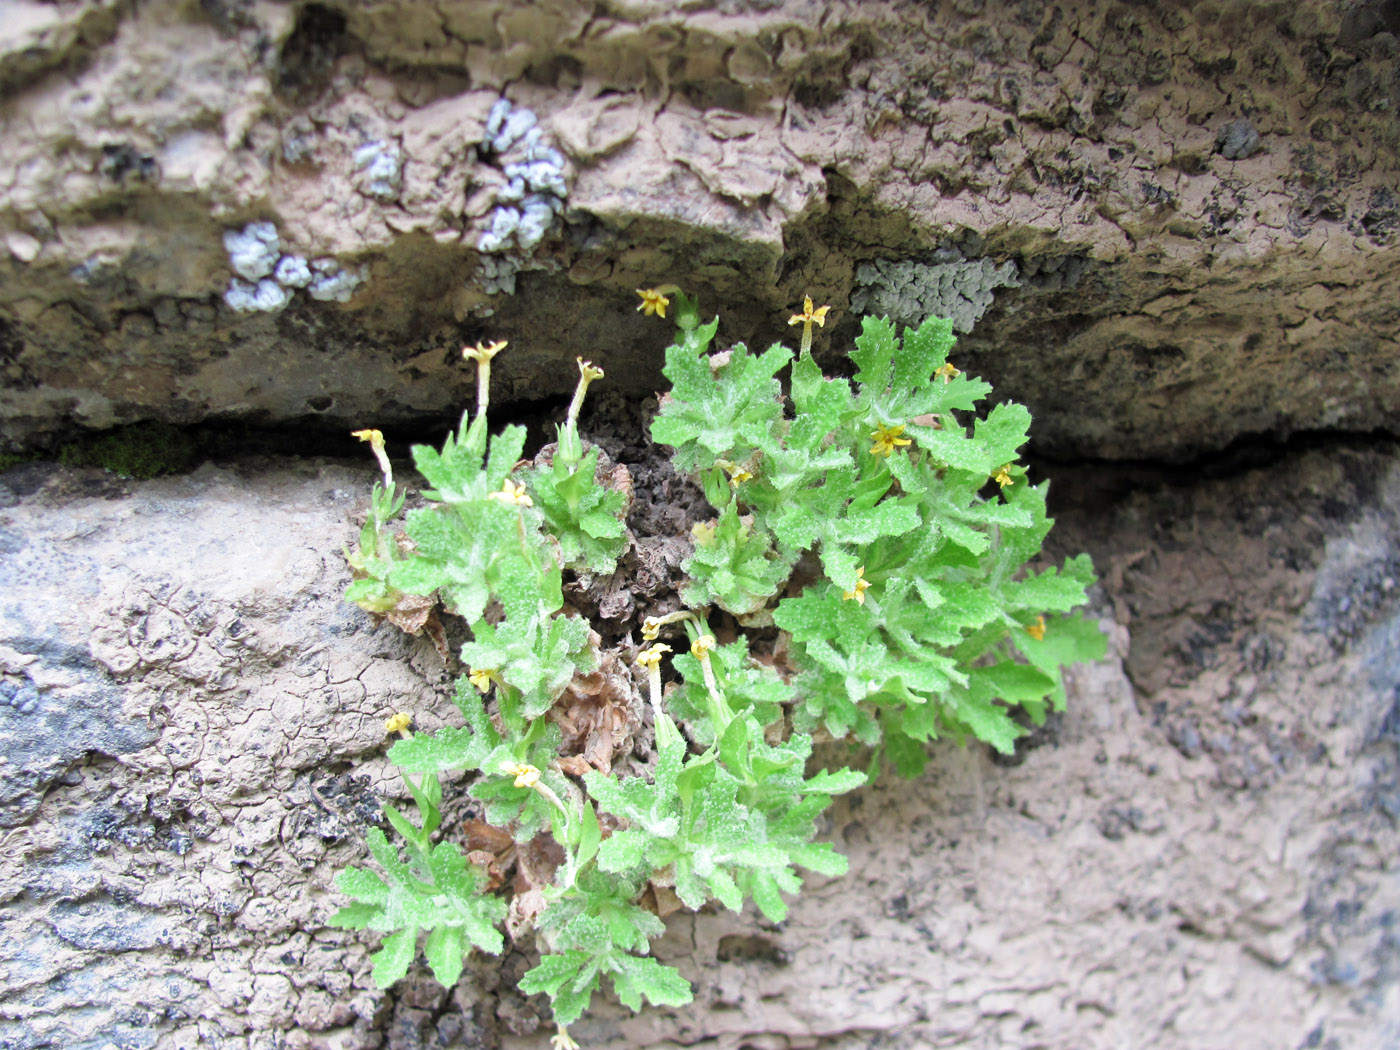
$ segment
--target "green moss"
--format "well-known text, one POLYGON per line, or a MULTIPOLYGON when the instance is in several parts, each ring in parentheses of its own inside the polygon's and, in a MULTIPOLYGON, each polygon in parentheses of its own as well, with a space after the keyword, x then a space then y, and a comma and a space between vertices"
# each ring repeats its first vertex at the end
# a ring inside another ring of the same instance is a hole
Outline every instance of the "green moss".
POLYGON ((63 445, 58 451, 58 461, 67 467, 101 467, 123 478, 147 479, 188 470, 200 459, 200 444, 195 437, 170 424, 159 422, 147 422, 119 428, 63 445))
POLYGON ((38 457, 33 453, 21 453, 0 451, 0 474, 14 467, 24 463, 29 462, 38 457))

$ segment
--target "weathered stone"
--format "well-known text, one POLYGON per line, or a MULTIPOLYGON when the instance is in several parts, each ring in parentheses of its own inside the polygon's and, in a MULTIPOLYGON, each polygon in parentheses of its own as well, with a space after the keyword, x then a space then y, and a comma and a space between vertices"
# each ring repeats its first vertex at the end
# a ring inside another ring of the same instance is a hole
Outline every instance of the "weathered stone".
MULTIPOLYGON (((812 880, 781 930, 747 916, 673 914, 654 950, 696 983, 696 1007, 629 1017, 605 999, 571 1031, 587 1045, 607 1048, 730 1038, 812 1040, 839 1029, 878 1033, 893 1047, 996 1041, 1032 1024, 1043 1039, 1067 1045, 1198 1047, 1222 1030, 1248 1032, 1247 1046, 1279 1046, 1316 1027, 1347 1045, 1385 1045, 1400 981, 1391 961, 1400 887, 1393 869, 1400 781, 1396 734, 1394 549, 1400 544, 1400 471, 1393 451, 1332 447, 1190 487, 1137 474, 1130 494, 1100 467, 1057 470, 1056 552, 1089 549, 1104 576, 1099 609, 1113 639, 1110 660, 1071 673, 1069 711, 1012 764, 945 744, 915 785, 881 781, 838 803, 830 832, 852 864, 848 877, 812 880)), ((510 1031, 545 1045, 539 1007, 513 991, 528 958, 477 959, 450 998, 421 970, 388 994, 371 990, 366 940, 324 925, 339 902, 333 872, 364 859, 361 832, 380 821, 379 800, 405 794, 383 761, 385 714, 408 708, 424 730, 459 719, 446 696, 451 676, 428 640, 414 641, 339 601, 349 577, 339 551, 353 536, 372 472, 321 463, 252 463, 141 483, 41 466, 13 470, 0 524, 9 538, 0 622, 6 702, 0 718, 49 718, 63 744, 24 820, 0 840, 0 1039, 15 1047, 135 1045, 158 1048, 496 1045, 510 1031)), ((29 769, 25 741, 9 737, 5 758, 29 769)), ((448 784, 449 817, 461 807, 460 785, 448 784)))
MULTIPOLYGON (((0 21, 0 430, 8 449, 41 446, 117 422, 318 419, 345 429, 452 417, 475 397, 457 346, 501 337, 494 406, 567 394, 579 352, 606 368, 613 418, 636 421, 659 376, 668 325, 636 313, 635 289, 677 282, 721 315, 721 342, 792 340, 787 318, 806 293, 835 307, 815 350, 838 361, 857 330, 858 309, 954 312, 964 333, 953 360, 1032 408, 1037 449, 1069 458, 1183 460, 1245 438, 1395 428, 1399 411, 1400 105, 1394 4, 1201 0, 1114 4, 1030 0, 624 3, 440 0, 184 5, 19 1, 0 21)), ((1113 640, 1109 659, 1071 672, 1068 705, 1008 761, 940 743, 922 780, 875 783, 834 806, 828 824, 852 874, 811 881, 781 929, 746 915, 674 913, 654 950, 696 984, 696 1006, 631 1015, 605 995, 571 1032, 586 1045, 1020 1045, 1193 1047, 1400 1044, 1398 949, 1400 479, 1394 448, 1331 441, 1260 468, 1058 467, 1056 552, 1091 551, 1104 579, 1095 606, 1113 640)), ((438 650, 343 604, 344 558, 372 478, 368 468, 251 459, 147 483, 35 463, 0 474, 0 1044, 20 1050, 544 1047, 547 1009, 517 990, 534 948, 473 960, 450 994, 419 965, 388 994, 372 989, 372 937, 331 928, 334 872, 366 860, 362 837, 407 790, 383 758, 386 714, 411 709, 421 729, 459 721, 438 650)), ((632 577, 569 592, 616 629, 677 585, 694 496, 665 472, 637 470, 632 577)), ((617 460, 646 452, 641 433, 608 424, 617 460)), ((448 834, 469 816, 460 783, 447 783, 448 834)))
POLYGON ((500 363, 500 395, 526 399, 566 393, 563 362, 584 348, 636 397, 655 390, 665 326, 635 315, 632 289, 676 281, 722 315, 722 337, 763 343, 786 336, 785 317, 807 292, 837 308, 817 347, 842 351, 857 329, 852 300, 879 307, 888 296, 857 281, 869 264, 928 268, 950 247, 967 262, 1027 276, 1065 258, 1085 265, 1079 280, 981 289, 958 316, 983 313, 959 357, 1036 411, 1038 444, 1059 455, 1186 457, 1246 436, 1395 427, 1400 385, 1391 346, 1400 315, 1400 258, 1393 249, 1400 127, 1393 21, 1378 5, 1305 1, 1282 8, 1238 0, 1181 0, 1153 5, 836 3, 821 12, 790 1, 689 6, 498 3, 372 0, 355 4, 153 7, 88 2, 62 21, 34 3, 0 27, 7 72, 0 135, 8 161, 0 214, 0 417, 11 445, 47 441, 68 427, 247 416, 278 422, 317 413, 331 426, 386 424, 451 413, 470 400, 470 380, 451 348, 487 335, 533 350, 500 363), (321 284, 236 285, 222 236, 255 220, 274 222, 284 251, 327 268, 321 284), (517 207, 533 182, 548 186, 550 215, 517 207), (495 230, 507 211, 526 233, 495 230))

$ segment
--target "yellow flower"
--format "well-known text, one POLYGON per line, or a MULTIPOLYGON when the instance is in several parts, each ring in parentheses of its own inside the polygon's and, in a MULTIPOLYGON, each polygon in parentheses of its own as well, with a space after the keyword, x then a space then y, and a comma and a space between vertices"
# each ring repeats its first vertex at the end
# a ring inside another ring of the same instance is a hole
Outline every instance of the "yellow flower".
POLYGON ((864 574, 864 566, 859 566, 856 571, 856 579, 854 589, 843 593, 843 600, 856 600, 859 604, 863 605, 865 600, 865 591, 870 587, 870 583, 863 578, 864 574))
POLYGON ((474 669, 469 672, 468 677, 470 684, 483 694, 489 692, 495 671, 490 669, 474 669))
POLYGON ((475 347, 463 347, 462 352, 464 358, 474 360, 480 363, 488 362, 508 345, 507 341, 498 341, 485 345, 479 341, 475 347))
POLYGON ((577 420, 588 388, 592 381, 604 377, 604 371, 578 355, 576 359, 580 373, 580 379, 568 409, 567 418, 568 427, 576 427, 577 420))
POLYGON ((877 424, 877 428, 871 435, 873 442, 870 452, 874 455, 888 456, 898 447, 908 446, 912 443, 910 439, 901 437, 905 429, 903 425, 888 427, 882 424, 877 424))
POLYGON ((352 432, 351 436, 360 440, 369 442, 375 451, 384 449, 384 438, 382 432, 377 429, 364 429, 352 432))
POLYGON ((1011 464, 1008 463, 999 468, 993 476, 993 480, 1004 489, 1014 484, 1014 481, 1010 473, 1011 464))
POLYGON ((477 416, 484 415, 489 403, 489 385, 492 359, 509 344, 505 341, 498 341, 486 344, 480 341, 473 347, 463 346, 462 353, 464 358, 476 361, 478 366, 477 385, 477 416))
POLYGON ((791 316, 788 323, 790 325, 802 324, 809 327, 812 323, 824 328, 825 318, 831 308, 829 304, 814 309, 813 301, 808 295, 804 300, 804 308, 802 312, 791 316))
POLYGON ((951 379, 957 377, 962 372, 950 363, 946 362, 934 372, 934 376, 943 378, 945 384, 949 383, 951 379))
POLYGON ((643 622, 642 629, 643 639, 648 642, 655 642, 662 626, 682 621, 694 619, 694 614, 688 610, 682 610, 658 617, 649 615, 643 622))
POLYGON ((502 763, 502 771, 507 775, 515 777, 514 786, 518 788, 532 788, 539 782, 541 774, 539 769, 529 764, 507 762, 502 763))
POLYGON ((392 468, 385 450, 385 442, 382 432, 377 429, 364 429, 352 432, 351 436, 370 444, 384 478, 386 490, 391 490, 393 486, 392 475, 392 468))
POLYGON ((386 733, 391 734, 400 733, 406 731, 412 723, 412 715, 406 712, 399 712, 389 718, 385 723, 386 733))
POLYGON ((636 293, 641 297, 642 303, 637 307, 638 311, 643 311, 646 316, 657 315, 664 319, 666 315, 666 310, 670 303, 669 299, 657 289, 637 289, 636 293))
POLYGON ((802 353, 806 355, 810 351, 812 340, 812 323, 824 328, 825 318, 831 306, 827 305, 814 309, 812 299, 808 295, 804 300, 804 308, 802 313, 791 316, 788 321, 788 325, 802 324, 803 330, 800 348, 802 353))
POLYGON ((715 639, 709 635, 702 635, 693 640, 690 650, 694 657, 703 661, 708 658, 708 654, 715 644, 715 639))
POLYGON ((1029 625, 1025 627, 1026 632, 1033 638, 1038 641, 1043 641, 1046 631, 1046 626, 1044 616, 1042 615, 1037 617, 1036 623, 1029 625))
POLYGON ((636 660, 637 665, 650 670, 659 668, 662 655, 673 651, 670 646, 663 643, 657 643, 639 653, 636 660))
POLYGON ((514 484, 508 477, 503 483, 501 491, 490 493, 488 498, 510 505, 528 507, 533 507, 533 500, 527 493, 524 484, 514 484))
POLYGON ((735 489, 744 481, 752 480, 753 476, 751 472, 742 467, 724 459, 716 460, 716 465, 722 468, 728 475, 731 489, 735 489))

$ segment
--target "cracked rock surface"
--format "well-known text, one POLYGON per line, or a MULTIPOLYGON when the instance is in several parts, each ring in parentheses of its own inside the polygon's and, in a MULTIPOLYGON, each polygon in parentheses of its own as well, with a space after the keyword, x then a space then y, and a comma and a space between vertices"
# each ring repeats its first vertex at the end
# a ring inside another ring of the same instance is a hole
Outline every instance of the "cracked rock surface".
MULTIPOLYGON (((695 1006, 631 1016, 606 997, 572 1031, 587 1046, 927 1047, 1037 1044, 1065 1048, 1201 1048, 1229 1032, 1232 1047, 1381 1046, 1400 1040, 1400 974, 1395 967, 1400 835, 1400 599, 1400 459, 1393 449, 1329 445, 1216 477, 1062 468, 1055 472, 1053 556, 1087 548, 1102 572, 1095 606, 1111 639, 1109 659, 1073 672, 1068 712, 1032 737, 1012 761, 938 744, 926 776, 908 784, 887 778, 837 802, 827 833, 852 862, 845 879, 813 878, 782 927, 731 914, 673 915, 654 950, 696 984, 695 1006)), ((531 960, 528 943, 473 964, 450 996, 421 967, 386 994, 372 989, 365 938, 324 925, 339 903, 332 873, 363 858, 362 832, 404 788, 383 764, 385 715, 410 708, 427 731, 456 719, 438 651, 339 601, 349 576, 340 552, 365 507, 371 472, 326 461, 259 461, 150 482, 120 482, 97 471, 30 465, 0 475, 0 754, 5 755, 0 866, 0 1041, 16 1050, 356 1048, 545 1048, 547 1007, 514 989, 531 960)), ((448 783, 447 829, 462 818, 448 783)))
MULTIPOLYGON (((460 345, 509 339, 495 372, 496 405, 567 396, 579 353, 606 369, 613 417, 633 419, 656 389, 668 327, 637 312, 635 290, 676 282, 721 316, 720 343, 794 341, 786 320, 807 293, 834 308, 814 350, 836 368, 865 308, 913 322, 934 308, 958 320, 956 362, 1033 410, 1036 453, 1054 458, 1052 554, 1092 553, 1110 658, 1073 674, 1068 712, 1029 738, 1010 762, 940 743, 920 780, 875 782, 829 810, 828 834, 852 862, 845 879, 813 879, 782 927, 727 913, 674 914, 655 950, 695 983, 695 1006, 632 1016, 605 996, 572 1032, 588 1048, 695 1045, 762 1050, 1022 1046, 1083 1050, 1395 1046, 1400 1033, 1400 455, 1385 437, 1400 424, 1400 19, 1392 2, 913 0, 547 0, 11 0, 0 26, 0 449, 50 449, 77 431, 136 422, 423 428, 475 401, 460 345), (1215 456, 1233 442, 1308 433, 1253 464, 1215 456)), ((420 965, 386 994, 369 980, 371 938, 330 928, 334 872, 364 860, 363 832, 407 791, 384 761, 386 716, 410 709, 425 730, 458 721, 439 651, 344 604, 345 560, 374 476, 359 461, 244 459, 153 482, 33 463, 0 472, 0 1046, 7 1050, 545 1050, 548 1005, 517 992, 534 947, 474 960, 450 994, 420 965)), ((621 619, 674 584, 690 507, 625 426, 601 444, 636 477, 640 529, 628 585, 578 597, 621 619)), ((471 815, 448 781, 447 829, 471 815)))
POLYGON ((722 315, 721 337, 767 344, 807 292, 835 310, 816 347, 845 346, 856 329, 852 300, 900 315, 946 307, 965 329, 960 360, 1033 409, 1043 450, 1105 458, 1184 458, 1249 435, 1395 429, 1400 390, 1393 340, 1400 317, 1400 71, 1395 5, 1380 1, 1170 0, 1153 4, 1031 0, 652 2, 397 0, 135 4, 115 0, 15 1, 0 28, 0 419, 10 445, 45 444, 67 429, 160 420, 320 418, 336 429, 438 416, 469 398, 457 346, 502 337, 523 350, 500 366, 501 395, 527 400, 567 393, 562 363, 582 351, 640 396, 658 388, 661 336, 635 309, 634 289, 679 282, 722 315), (235 276, 222 238, 258 222, 273 223, 288 259, 318 261, 326 288, 305 296, 267 276, 250 286, 235 276))

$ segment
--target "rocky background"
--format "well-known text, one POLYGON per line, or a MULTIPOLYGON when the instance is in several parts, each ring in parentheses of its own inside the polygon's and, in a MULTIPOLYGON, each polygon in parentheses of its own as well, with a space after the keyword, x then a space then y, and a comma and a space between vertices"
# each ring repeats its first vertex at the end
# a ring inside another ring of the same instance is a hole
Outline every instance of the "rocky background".
POLYGON ((457 347, 487 334, 518 346, 500 370, 519 399, 567 393, 568 378, 547 365, 586 351, 638 395, 658 385, 654 328, 634 312, 633 288, 679 282, 723 314, 725 336, 767 345, 806 292, 837 311, 819 347, 846 347, 862 310, 917 321, 933 311, 957 318, 970 364, 1038 414, 1040 447, 1064 456, 1175 458, 1216 449, 1241 436, 1393 428, 1400 390, 1392 343, 1399 313, 1399 11, 1393 2, 1173 0, 1157 4, 1016 2, 571 2, 152 3, 14 0, 0 30, 0 138, 6 158, 0 202, 0 409, 11 445, 137 420, 314 419, 339 428, 425 419, 466 401, 457 347))
POLYGON ((506 337, 493 401, 529 421, 557 411, 580 352, 608 370, 607 420, 590 424, 637 459, 666 329, 635 312, 635 289, 675 281, 721 314, 721 341, 790 338, 784 322, 806 293, 834 308, 816 349, 836 369, 863 313, 953 316, 963 334, 955 361, 1033 409, 1037 463, 1054 481, 1058 551, 1094 554, 1111 658, 1075 674, 1069 713, 1008 764, 941 745, 925 778, 871 786, 832 809, 830 833, 852 860, 846 879, 814 882, 782 929, 726 914, 674 917, 657 950, 697 984, 696 1006, 633 1017, 605 1003, 573 1031, 588 1047, 1382 1047, 1400 1043, 1400 460, 1391 441, 1400 411, 1400 7, 1390 0, 841 3, 800 0, 457 3, 11 0, 0 20, 0 424, 6 455, 0 498, 0 1046, 11 1049, 544 1047, 541 1005, 514 990, 529 948, 477 964, 450 996, 420 973, 386 995, 371 988, 364 940, 323 925, 338 903, 331 872, 362 857, 360 831, 402 787, 383 764, 385 714, 412 707, 428 728, 454 717, 439 653, 339 602, 348 575, 340 551, 365 508, 372 464, 305 455, 361 425, 428 440, 473 397, 461 343, 506 337), (177 476, 139 482, 49 459, 87 434, 132 424, 203 428, 152 453, 177 476))

